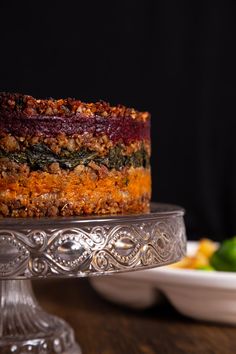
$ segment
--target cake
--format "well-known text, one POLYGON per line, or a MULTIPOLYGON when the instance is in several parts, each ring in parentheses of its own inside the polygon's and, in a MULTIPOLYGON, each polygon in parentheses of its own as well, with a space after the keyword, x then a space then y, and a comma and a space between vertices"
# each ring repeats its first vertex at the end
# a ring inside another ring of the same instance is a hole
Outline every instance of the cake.
POLYGON ((114 107, 102 101, 95 103, 84 103, 78 100, 70 98, 57 100, 53 99, 36 99, 28 95, 9 93, 0 93, 0 215, 4 217, 64 216, 79 215, 129 213, 140 213, 147 212, 149 208, 151 189, 150 160, 150 115, 146 112, 141 112, 119 105, 114 107))

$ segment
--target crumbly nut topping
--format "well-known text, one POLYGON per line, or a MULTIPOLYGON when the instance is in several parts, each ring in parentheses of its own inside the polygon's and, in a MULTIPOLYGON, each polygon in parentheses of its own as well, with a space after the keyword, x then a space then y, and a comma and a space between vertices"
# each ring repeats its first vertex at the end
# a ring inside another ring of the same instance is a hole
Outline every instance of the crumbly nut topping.
POLYGON ((0 95, 0 110, 13 111, 20 112, 27 116, 35 116, 39 115, 50 116, 56 116, 67 117, 82 113, 86 117, 98 116, 105 117, 128 117, 138 121, 146 121, 150 119, 150 116, 148 112, 140 112, 132 108, 128 108, 122 105, 112 106, 109 103, 102 101, 94 103, 85 103, 79 100, 73 98, 59 99, 57 100, 52 98, 46 99, 37 99, 31 96, 17 93, 10 93, 2 92, 0 95))
MULTIPOLYGON (((0 149, 8 152, 12 152, 23 151, 28 148, 34 145, 39 144, 44 144, 56 154, 60 154, 63 149, 66 149, 72 152, 76 152, 83 148, 91 150, 98 152, 99 156, 104 156, 108 154, 110 149, 117 145, 105 135, 95 137, 91 134, 86 133, 81 135, 66 136, 63 132, 54 137, 34 136, 19 137, 10 135, 11 134, 0 133, 0 149)), ((135 152, 141 149, 143 145, 149 157, 151 153, 150 149, 151 149, 150 141, 141 140, 137 140, 127 145, 123 144, 119 144, 122 149, 124 155, 130 155, 135 152)))

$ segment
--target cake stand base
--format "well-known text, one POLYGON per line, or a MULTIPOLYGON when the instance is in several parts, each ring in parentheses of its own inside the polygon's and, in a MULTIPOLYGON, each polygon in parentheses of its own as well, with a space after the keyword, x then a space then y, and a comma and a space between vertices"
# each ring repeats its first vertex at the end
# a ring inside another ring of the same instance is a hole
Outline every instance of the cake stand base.
POLYGON ((37 302, 34 296, 30 280, 0 280, 0 353, 3 354, 65 354, 81 354, 80 347, 76 344, 73 331, 68 324, 64 321, 43 311, 37 302))
POLYGON ((73 331, 63 320, 45 313, 37 303, 32 291, 30 279, 41 279, 78 277, 110 275, 118 273, 151 268, 165 265, 179 261, 185 255, 186 245, 186 237, 183 217, 184 211, 180 208, 175 206, 152 203, 150 213, 139 214, 99 216, 40 218, 2 218, 0 225, 0 354, 80 354, 81 350, 75 341, 73 331))

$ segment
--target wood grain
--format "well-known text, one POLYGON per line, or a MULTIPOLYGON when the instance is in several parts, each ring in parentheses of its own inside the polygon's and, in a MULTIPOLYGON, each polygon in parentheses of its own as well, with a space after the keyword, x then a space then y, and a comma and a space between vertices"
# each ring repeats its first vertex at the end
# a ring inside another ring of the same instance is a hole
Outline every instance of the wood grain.
POLYGON ((91 288, 87 279, 70 279, 66 280, 35 281, 34 285, 36 295, 41 305, 49 312, 64 318, 74 328, 76 337, 83 350, 83 354, 177 354, 231 354, 236 353, 236 327, 204 323, 195 321, 187 318, 177 313, 167 302, 144 311, 136 311, 130 310, 108 303, 96 294, 94 290, 91 288))

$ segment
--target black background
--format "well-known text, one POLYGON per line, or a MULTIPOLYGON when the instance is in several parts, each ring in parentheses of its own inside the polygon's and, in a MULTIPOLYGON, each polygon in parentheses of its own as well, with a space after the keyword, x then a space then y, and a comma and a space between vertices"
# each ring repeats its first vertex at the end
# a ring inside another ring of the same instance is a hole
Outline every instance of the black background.
POLYGON ((10 91, 31 94, 37 97, 76 97, 86 101, 106 100, 114 104, 121 103, 142 110, 149 110, 152 115, 152 144, 153 200, 179 204, 186 208, 187 212, 186 220, 189 238, 208 236, 218 240, 236 234, 236 147, 235 134, 236 128, 235 105, 235 28, 236 3, 227 1, 143 1, 70 1, 0 1, 0 91, 10 91))

